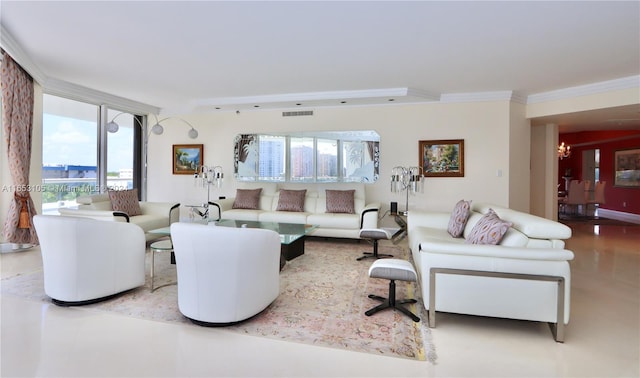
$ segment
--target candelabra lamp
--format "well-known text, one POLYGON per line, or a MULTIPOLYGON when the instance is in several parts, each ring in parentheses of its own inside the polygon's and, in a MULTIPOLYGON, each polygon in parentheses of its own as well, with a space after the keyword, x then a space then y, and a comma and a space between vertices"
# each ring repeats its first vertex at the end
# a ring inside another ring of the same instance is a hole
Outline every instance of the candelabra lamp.
POLYGON ((396 193, 406 192, 406 198, 405 211, 398 213, 406 216, 408 213, 408 203, 409 193, 414 194, 419 192, 423 192, 424 182, 424 178, 422 170, 420 167, 408 167, 397 166, 392 169, 391 182, 391 192, 396 193))
POLYGON ((193 211, 197 212, 203 219, 207 219, 209 216, 210 194, 211 186, 215 186, 216 188, 220 188, 222 184, 224 176, 222 166, 215 166, 211 167, 203 165, 196 169, 196 171, 194 178, 196 184, 207 188, 207 201, 202 206, 205 210, 202 212, 194 208, 193 211))

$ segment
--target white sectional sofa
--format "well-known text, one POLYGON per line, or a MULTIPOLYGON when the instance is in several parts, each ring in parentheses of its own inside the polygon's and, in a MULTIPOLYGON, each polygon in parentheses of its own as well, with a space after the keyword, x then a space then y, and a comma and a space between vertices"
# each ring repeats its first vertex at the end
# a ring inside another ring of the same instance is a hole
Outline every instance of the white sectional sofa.
POLYGON ((473 203, 462 237, 454 239, 447 230, 450 218, 450 213, 409 212, 408 219, 409 244, 419 277, 424 306, 429 312, 429 326, 435 326, 435 311, 545 322, 550 323, 556 340, 562 342, 564 338, 564 325, 569 323, 571 274, 569 262, 574 256, 571 251, 564 249, 564 240, 571 238, 571 229, 560 223, 525 213, 488 204, 473 203), (475 225, 491 207, 502 220, 513 222, 498 245, 466 244, 465 240, 475 225))
POLYGON ((360 239, 359 234, 361 228, 377 228, 380 203, 367 203, 364 183, 311 183, 307 184, 287 183, 247 183, 239 182, 238 189, 262 189, 260 196, 258 209, 233 209, 235 197, 214 201, 214 206, 210 209, 211 217, 221 219, 243 220, 317 225, 319 227, 309 234, 311 236, 360 239), (327 199, 326 190, 334 190, 339 191, 354 190, 354 213, 327 213, 327 199), (293 190, 306 190, 303 211, 277 211, 280 194, 282 189, 293 190))
POLYGON ((179 220, 179 203, 150 202, 140 201, 139 205, 142 214, 133 216, 121 211, 114 211, 111 202, 109 195, 105 193, 78 197, 75 201, 79 204, 77 208, 62 208, 57 211, 62 215, 69 216, 78 216, 87 217, 99 220, 107 221, 126 222, 135 224, 141 227, 145 233, 145 238, 147 242, 164 236, 150 233, 148 231, 164 227, 168 227, 170 224, 179 220))

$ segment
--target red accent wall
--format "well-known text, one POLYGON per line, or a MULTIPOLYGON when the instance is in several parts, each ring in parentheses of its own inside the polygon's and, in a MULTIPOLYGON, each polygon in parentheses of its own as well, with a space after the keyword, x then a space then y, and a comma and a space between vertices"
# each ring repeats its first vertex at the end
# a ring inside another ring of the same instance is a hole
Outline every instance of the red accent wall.
POLYGON ((640 188, 623 188, 614 186, 614 154, 616 150, 635 149, 640 148, 640 130, 626 131, 589 131, 573 133, 559 134, 559 141, 571 146, 572 155, 568 158, 559 160, 558 172, 559 174, 558 181, 564 189, 564 181, 563 176, 567 168, 571 169, 571 176, 575 179, 582 180, 582 150, 600 149, 600 181, 606 181, 605 197, 606 203, 601 208, 636 214, 640 214, 640 188), (623 207, 623 202, 627 202, 627 207, 623 207))

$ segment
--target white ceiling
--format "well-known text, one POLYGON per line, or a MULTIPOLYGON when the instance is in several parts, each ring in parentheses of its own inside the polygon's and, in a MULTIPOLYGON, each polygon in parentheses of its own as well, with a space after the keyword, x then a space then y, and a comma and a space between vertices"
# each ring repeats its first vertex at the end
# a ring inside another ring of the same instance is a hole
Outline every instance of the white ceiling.
MULTIPOLYGON (((44 78, 59 80, 158 107, 164 112, 219 111, 275 107, 284 108, 348 105, 370 103, 433 101, 446 95, 512 91, 521 98, 550 91, 640 75, 640 1, 515 1, 511 2, 417 1, 317 1, 258 2, 240 1, 104 1, 37 2, 1 0, 0 23, 44 78)), ((555 122, 565 131, 593 128, 640 128, 640 107, 635 106, 538 121, 555 122)))

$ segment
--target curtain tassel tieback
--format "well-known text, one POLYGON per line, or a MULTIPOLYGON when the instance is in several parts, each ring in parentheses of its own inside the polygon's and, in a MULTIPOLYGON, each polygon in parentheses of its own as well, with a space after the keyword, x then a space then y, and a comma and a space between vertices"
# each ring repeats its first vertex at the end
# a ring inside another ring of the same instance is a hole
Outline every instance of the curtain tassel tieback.
POLYGON ((20 203, 20 212, 19 217, 18 228, 23 229, 27 229, 31 228, 30 223, 31 225, 30 218, 28 209, 29 205, 28 202, 29 196, 25 197, 20 196, 15 192, 15 197, 20 203))

